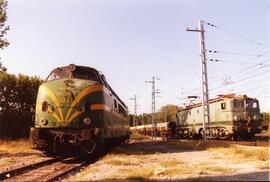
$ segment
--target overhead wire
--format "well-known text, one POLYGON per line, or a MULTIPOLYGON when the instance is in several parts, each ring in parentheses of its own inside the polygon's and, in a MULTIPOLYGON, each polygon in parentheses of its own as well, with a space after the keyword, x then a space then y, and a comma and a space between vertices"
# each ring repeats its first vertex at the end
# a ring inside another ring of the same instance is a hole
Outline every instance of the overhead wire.
POLYGON ((241 53, 234 52, 224 51, 211 50, 207 50, 208 53, 217 54, 227 54, 232 55, 247 56, 258 57, 262 57, 266 55, 264 54, 255 54, 241 53))
POLYGON ((211 23, 207 22, 204 21, 205 24, 211 27, 213 27, 227 33, 235 36, 236 37, 240 38, 249 42, 255 44, 259 46, 270 48, 270 46, 267 45, 262 43, 248 38, 244 36, 237 33, 235 33, 226 29, 222 28, 211 23))
MULTIPOLYGON (((233 74, 232 77, 235 77, 242 74, 244 72, 254 72, 254 70, 258 70, 257 71, 270 65, 264 64, 266 62, 270 60, 267 60, 261 61, 258 63, 243 61, 235 61, 215 59, 210 59, 210 61, 219 62, 230 63, 245 64, 252 65, 240 70, 238 69, 233 72, 227 73, 229 74, 233 74), (236 74, 233 73, 237 72, 236 73, 236 74)), ((232 32, 217 26, 207 22, 204 22, 208 25, 223 31, 250 42, 256 44, 256 45, 270 48, 269 46, 264 44, 257 41, 255 41, 239 34, 232 32)), ((253 54, 241 53, 225 51, 218 51, 214 50, 214 51, 211 50, 208 52, 213 53, 228 54, 235 55, 248 56, 259 57, 257 58, 263 57, 270 52, 270 50, 266 51, 261 54, 253 54)), ((259 76, 264 74, 268 72, 269 71, 265 71, 248 77, 244 77, 233 82, 233 84, 236 84, 241 82, 247 79, 259 76)), ((196 87, 191 89, 186 89, 192 92, 188 92, 191 93, 195 93, 191 95, 200 95, 199 89, 201 89, 201 85, 200 87, 196 87)), ((214 77, 214 78, 210 84, 214 84, 222 81, 221 78, 214 77)), ((223 85, 218 87, 219 89, 227 85, 223 85)), ((211 88, 213 89, 208 89, 212 91, 218 88, 211 88)), ((227 75, 222 74, 221 76, 223 77, 227 75)), ((175 86, 177 85, 172 84, 175 86)), ((179 88, 181 87, 176 86, 179 88)))
POLYGON ((229 63, 244 64, 260 65, 264 65, 261 63, 255 63, 251 62, 239 61, 233 61, 227 60, 213 59, 208 59, 209 61, 214 62, 218 62, 229 63))
POLYGON ((259 61, 261 62, 257 64, 259 65, 254 65, 245 67, 241 69, 238 68, 231 72, 225 74, 221 74, 217 76, 214 77, 217 79, 222 79, 222 76, 224 79, 224 76, 229 76, 233 78, 236 77, 238 78, 247 75, 245 74, 249 74, 264 68, 268 67, 268 65, 264 64, 270 61, 270 59, 265 59, 267 60, 259 61), (261 65, 262 64, 264 65, 261 65))
POLYGON ((250 88, 243 90, 238 91, 241 93, 241 92, 245 92, 251 90, 262 88, 265 88, 270 86, 270 84, 265 84, 267 85, 262 85, 250 88))
MULTIPOLYGON (((239 82, 252 78, 265 74, 265 73, 269 73, 269 70, 262 72, 261 73, 249 76, 242 79, 240 79, 231 84, 232 85, 238 82, 239 82)), ((209 89, 209 91, 213 91, 224 87, 225 86, 219 86, 217 87, 216 87, 209 89)))

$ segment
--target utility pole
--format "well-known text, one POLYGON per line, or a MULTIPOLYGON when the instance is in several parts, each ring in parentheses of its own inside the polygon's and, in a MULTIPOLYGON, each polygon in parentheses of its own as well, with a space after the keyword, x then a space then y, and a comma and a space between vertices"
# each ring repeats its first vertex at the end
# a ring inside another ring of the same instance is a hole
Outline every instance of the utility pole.
POLYGON ((136 122, 137 110, 137 95, 135 94, 133 98, 130 98, 130 100, 134 100, 134 113, 133 126, 136 126, 136 122))
POLYGON ((156 138, 156 130, 157 124, 155 119, 155 115, 156 99, 156 93, 161 93, 155 89, 155 79, 160 80, 159 78, 153 76, 152 79, 152 81, 146 81, 146 83, 151 83, 152 85, 152 99, 151 106, 152 110, 151 114, 152 120, 152 139, 153 137, 156 138))
POLYGON ((207 69, 206 54, 205 41, 204 32, 205 34, 204 26, 204 22, 205 21, 201 20, 199 22, 199 29, 194 29, 196 30, 187 28, 187 31, 199 32, 200 36, 200 56, 201 60, 202 82, 202 89, 203 95, 202 99, 203 117, 203 137, 206 141, 206 139, 211 139, 211 124, 210 119, 209 100, 208 82, 207 73, 207 69))

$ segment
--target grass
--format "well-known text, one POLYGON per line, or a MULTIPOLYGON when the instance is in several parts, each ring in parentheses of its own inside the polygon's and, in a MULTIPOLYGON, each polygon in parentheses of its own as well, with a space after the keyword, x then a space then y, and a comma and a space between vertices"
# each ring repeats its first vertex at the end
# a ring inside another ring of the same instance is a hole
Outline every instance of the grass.
POLYGON ((217 141, 210 141, 212 142, 206 141, 186 141, 172 140, 168 140, 167 143, 168 147, 175 148, 175 149, 188 150, 207 150, 209 148, 223 148, 231 146, 227 143, 225 143, 217 141))
POLYGON ((254 160, 265 161, 269 161, 269 148, 259 147, 252 147, 234 146, 229 146, 231 147, 223 148, 225 147, 217 148, 209 148, 208 151, 219 154, 222 153, 222 154, 227 156, 233 158, 238 161, 243 161, 243 160, 247 161, 254 160))
POLYGON ((161 166, 166 168, 169 167, 176 166, 180 164, 183 164, 183 162, 175 160, 170 160, 168 161, 162 161, 158 164, 161 166))
MULTIPOLYGON (((144 145, 140 146, 140 145, 131 146, 132 148, 120 146, 115 149, 109 154, 102 158, 97 164, 97 166, 92 169, 91 168, 84 173, 86 177, 85 179, 81 175, 70 180, 88 180, 93 178, 99 180, 132 180, 143 181, 159 179, 176 179, 181 178, 184 176, 196 176, 212 174, 212 173, 221 174, 236 171, 246 167, 241 165, 241 164, 245 165, 249 160, 253 164, 257 164, 257 169, 263 169, 261 170, 269 169, 269 148, 263 147, 253 147, 233 145, 224 142, 214 141, 210 142, 198 141, 189 141, 189 142, 173 140, 169 140, 165 143, 158 143, 158 146, 163 145, 164 149, 169 149, 174 152, 171 155, 165 152, 159 153, 154 151, 153 153, 137 153, 133 154, 126 151, 134 150, 135 151, 145 147, 144 145), (205 154, 210 161, 205 160, 201 160, 197 157, 191 158, 188 160, 179 158, 177 153, 187 152, 196 150, 198 155, 202 154, 202 158, 205 154), (105 170, 107 175, 99 172, 105 170)), ((156 143, 152 143, 152 147, 156 147, 156 143)), ((141 144, 148 144, 147 142, 141 144)))
POLYGON ((185 174, 189 174, 195 172, 192 170, 194 169, 185 165, 178 165, 174 167, 169 167, 163 168, 165 169, 157 174, 159 175, 161 175, 165 176, 167 175, 171 176, 169 175, 185 174))
POLYGON ((202 171, 203 172, 205 173, 212 172, 220 172, 218 173, 222 172, 223 173, 228 172, 232 172, 236 170, 231 168, 218 166, 208 165, 201 165, 199 168, 200 171, 201 169, 200 175, 202 171))
POLYGON ((111 159, 103 161, 107 164, 117 166, 127 166, 136 165, 136 163, 128 161, 129 160, 119 159, 111 159))
POLYGON ((136 170, 132 169, 127 169, 123 171, 126 176, 125 178, 128 179, 136 179, 140 178, 139 179, 143 178, 143 179, 147 178, 146 179, 151 177, 154 173, 155 169, 153 168, 155 167, 151 168, 139 167, 141 168, 136 168, 136 170))
POLYGON ((270 134, 270 128, 269 126, 268 130, 262 130, 261 134, 270 134))
POLYGON ((228 157, 234 158, 235 159, 239 161, 248 160, 250 160, 269 161, 269 148, 267 147, 253 147, 241 146, 231 145, 227 143, 223 142, 215 141, 210 142, 198 141, 194 141, 184 142, 172 140, 168 141, 167 145, 170 147, 178 149, 187 150, 206 150, 218 155, 222 154, 228 157))
POLYGON ((257 165, 257 168, 263 170, 264 170, 268 169, 269 171, 270 167, 269 163, 270 162, 266 161, 261 164, 257 165))
POLYGON ((30 148, 32 148, 32 146, 29 140, 23 139, 19 139, 21 140, 0 140, 0 154, 2 153, 13 154, 25 152, 30 152, 34 151, 30 148))
POLYGON ((34 157, 38 157, 40 154, 40 152, 33 150, 32 147, 31 142, 30 144, 29 140, 23 139, 19 139, 21 140, 0 140, 0 168, 4 168, 9 166, 12 165, 16 165, 19 163, 23 163, 29 159, 34 157), (24 160, 21 160, 21 158, 24 158, 24 160))
POLYGON ((149 139, 152 137, 144 135, 137 133, 132 133, 130 137, 130 139, 135 140, 140 140, 149 139))

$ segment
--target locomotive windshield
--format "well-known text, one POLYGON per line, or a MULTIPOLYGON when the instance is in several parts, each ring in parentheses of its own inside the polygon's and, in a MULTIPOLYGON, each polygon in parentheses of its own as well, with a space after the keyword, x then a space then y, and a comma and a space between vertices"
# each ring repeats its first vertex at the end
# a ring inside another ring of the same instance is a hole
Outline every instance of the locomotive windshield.
POLYGON ((73 78, 82 79, 97 81, 100 81, 98 76, 95 70, 90 69, 84 70, 85 69, 80 69, 76 68, 72 73, 72 76, 73 78))
POLYGON ((70 73, 69 69, 65 68, 58 68, 56 69, 51 73, 47 79, 47 81, 57 80, 59 79, 68 78, 70 77, 70 73))
POLYGON ((257 100, 251 99, 247 99, 246 102, 246 108, 249 108, 254 109, 258 108, 258 104, 257 100))
POLYGON ((51 81, 60 79, 71 78, 82 79, 87 80, 91 80, 100 82, 100 80, 98 76, 96 71, 93 69, 87 68, 76 67, 73 71, 71 70, 67 67, 62 67, 64 68, 58 68, 52 71, 52 72, 48 77, 46 81, 51 81))
POLYGON ((244 108, 244 100, 236 99, 234 101, 234 108, 244 108))

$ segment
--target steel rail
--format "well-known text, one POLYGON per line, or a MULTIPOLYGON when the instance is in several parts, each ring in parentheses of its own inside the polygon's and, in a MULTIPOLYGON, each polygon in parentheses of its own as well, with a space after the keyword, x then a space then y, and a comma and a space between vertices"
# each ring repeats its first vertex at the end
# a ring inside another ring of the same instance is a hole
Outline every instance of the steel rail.
POLYGON ((48 179, 46 179, 47 182, 51 182, 60 181, 68 175, 72 173, 77 172, 84 167, 88 165, 94 161, 85 161, 83 162, 78 164, 73 167, 71 167, 65 170, 59 174, 48 179))
POLYGON ((14 177, 28 172, 32 170, 40 168, 44 166, 52 164, 58 162, 62 160, 62 158, 52 158, 54 159, 50 159, 43 161, 39 162, 28 165, 18 168, 10 170, 0 173, 0 181, 14 177))

